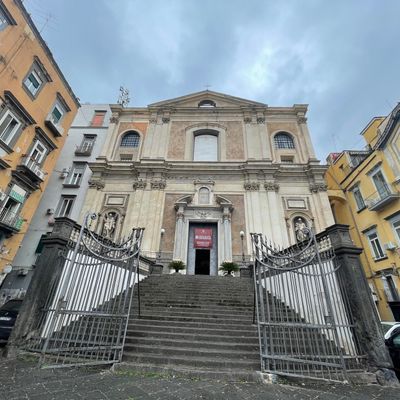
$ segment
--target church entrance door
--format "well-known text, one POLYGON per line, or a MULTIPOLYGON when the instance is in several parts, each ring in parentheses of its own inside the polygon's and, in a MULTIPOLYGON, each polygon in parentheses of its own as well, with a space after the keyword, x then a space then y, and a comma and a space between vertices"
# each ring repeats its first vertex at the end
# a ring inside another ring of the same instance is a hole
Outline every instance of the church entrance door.
POLYGON ((217 223, 200 223, 194 222, 189 224, 188 256, 187 259, 187 273, 191 275, 195 274, 208 275, 218 275, 217 227, 217 223))
POLYGON ((206 249, 196 249, 195 260, 195 274, 205 275, 209 275, 210 273, 210 250, 206 249))

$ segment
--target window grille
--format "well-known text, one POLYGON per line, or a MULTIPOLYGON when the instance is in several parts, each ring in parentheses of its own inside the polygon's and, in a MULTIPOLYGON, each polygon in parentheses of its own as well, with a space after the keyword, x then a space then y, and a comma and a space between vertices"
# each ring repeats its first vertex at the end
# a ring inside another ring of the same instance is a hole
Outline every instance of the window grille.
POLYGON ((134 132, 130 132, 126 134, 125 134, 121 141, 120 147, 139 147, 140 139, 140 135, 134 132))
POLYGON ((274 138, 275 147, 279 149, 293 149, 295 148, 293 139, 292 138, 289 134, 283 133, 278 133, 274 138))

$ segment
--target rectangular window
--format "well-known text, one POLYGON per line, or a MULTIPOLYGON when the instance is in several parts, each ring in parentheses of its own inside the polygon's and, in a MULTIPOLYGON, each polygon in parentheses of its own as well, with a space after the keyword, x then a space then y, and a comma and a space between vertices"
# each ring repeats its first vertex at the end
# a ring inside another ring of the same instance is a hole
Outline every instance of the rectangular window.
POLYGON ((377 260, 381 259, 385 257, 385 253, 384 253, 381 245, 376 231, 373 231, 367 234, 367 235, 370 245, 374 259, 377 260))
POLYGON ((120 154, 120 160, 123 161, 131 161, 133 158, 133 154, 120 154))
POLYGON ((57 208, 56 215, 58 217, 67 217, 71 215, 72 210, 73 206, 76 196, 61 196, 61 198, 59 204, 57 208))
POLYGON ((8 21, 6 17, 0 7, 0 31, 1 31, 6 28, 7 24, 8 26, 8 21))
POLYGON ((61 120, 63 116, 63 110, 61 106, 57 104, 55 104, 51 113, 51 118, 53 122, 53 123, 57 125, 61 120))
POLYGON ((21 123, 15 116, 11 111, 7 110, 5 114, 3 116, 0 121, 0 138, 4 143, 9 144, 12 140, 21 125, 21 123))
POLYGON ((24 83, 25 86, 32 95, 35 96, 39 90, 43 82, 40 78, 38 72, 37 74, 35 70, 32 70, 28 75, 25 80, 24 83))
POLYGON ((396 217, 390 221, 392 225, 392 227, 394 231, 396 240, 400 243, 400 217, 396 217))
POLYGON ((365 208, 365 203, 362 195, 360 190, 358 186, 353 189, 352 190, 354 198, 356 202, 357 208, 359 210, 361 210, 365 208))
POLYGON ((292 156, 281 156, 281 163, 289 164, 293 164, 294 162, 294 157, 292 156))
POLYGON ((91 126, 102 126, 104 121, 104 116, 105 118, 106 111, 95 111, 93 118, 91 122, 91 126))
POLYGON ((68 176, 67 179, 66 185, 68 185, 79 186, 81 182, 84 172, 86 164, 73 164, 71 171, 68 176))
POLYGON ((93 149, 96 138, 95 136, 90 136, 84 135, 84 137, 81 144, 78 148, 78 152, 83 153, 91 153, 91 152, 93 149))
POLYGON ((41 165, 41 164, 44 159, 46 155, 47 151, 46 147, 38 140, 37 140, 34 145, 31 151, 29 156, 30 160, 34 161, 36 164, 41 165))
POLYGON ((382 172, 379 170, 372 175, 372 179, 374 183, 380 198, 384 198, 388 196, 391 192, 389 187, 384 177, 382 172))

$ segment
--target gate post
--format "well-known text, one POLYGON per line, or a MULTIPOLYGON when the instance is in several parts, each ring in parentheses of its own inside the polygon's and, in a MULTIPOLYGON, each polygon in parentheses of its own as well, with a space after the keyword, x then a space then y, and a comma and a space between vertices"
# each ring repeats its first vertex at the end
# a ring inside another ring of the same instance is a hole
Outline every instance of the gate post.
POLYGON ((388 385, 398 382, 393 370, 393 365, 387 349, 385 345, 379 318, 370 293, 370 289, 362 266, 359 257, 363 250, 355 246, 349 234, 349 225, 336 224, 327 228, 324 234, 328 234, 340 267, 337 273, 340 290, 347 294, 349 301, 349 305, 355 327, 355 334, 360 347, 361 353, 367 355, 367 363, 368 371, 375 373, 379 383, 388 385))
POLYGON ((37 262, 35 270, 16 321, 15 325, 8 342, 7 349, 7 357, 11 358, 16 356, 21 345, 34 334, 35 325, 48 298, 49 290, 53 287, 54 283, 59 280, 62 272, 64 261, 61 256, 61 252, 65 253, 72 232, 76 227, 76 223, 68 218, 62 217, 56 219, 52 233, 43 240, 43 250, 37 262))

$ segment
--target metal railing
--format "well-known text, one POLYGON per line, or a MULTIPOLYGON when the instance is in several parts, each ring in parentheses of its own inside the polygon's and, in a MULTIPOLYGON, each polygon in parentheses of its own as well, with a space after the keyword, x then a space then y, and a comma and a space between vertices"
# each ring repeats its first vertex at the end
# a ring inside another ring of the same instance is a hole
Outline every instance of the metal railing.
POLYGON ((342 290, 344 286, 340 266, 336 258, 328 235, 317 239, 310 230, 305 229, 308 239, 300 244, 286 249, 275 246, 260 234, 252 234, 252 238, 255 261, 254 270, 256 316, 259 334, 261 367, 262 371, 283 375, 334 381, 345 381, 347 370, 361 369, 364 362, 354 330, 354 323, 347 294, 342 290))
POLYGON ((44 179, 45 174, 42 170, 40 164, 38 164, 36 160, 28 156, 23 156, 21 159, 21 164, 26 167, 35 174, 38 178, 43 179, 44 179))
POLYGON ((18 212, 13 212, 9 209, 2 209, 0 213, 0 222, 14 229, 19 230, 20 230, 23 222, 23 220, 20 216, 18 212))
POLYGON ((83 227, 73 229, 65 250, 60 256, 61 273, 50 288, 45 305, 35 328, 36 336, 31 338, 26 345, 27 350, 41 353, 40 365, 48 367, 109 364, 121 361, 129 318, 131 311, 134 288, 139 280, 139 269, 140 249, 143 233, 143 228, 132 229, 128 237, 120 238, 117 242, 96 234, 90 229, 93 222, 98 218, 98 214, 87 214, 83 227))
POLYGON ((399 192, 395 185, 385 183, 387 184, 384 184, 377 190, 367 197, 365 199, 365 203, 369 208, 373 208, 379 204, 379 203, 389 199, 392 196, 398 196, 399 192))
POLYGON ((90 156, 93 150, 94 145, 92 144, 86 144, 78 146, 77 147, 75 151, 75 155, 81 155, 90 156))

